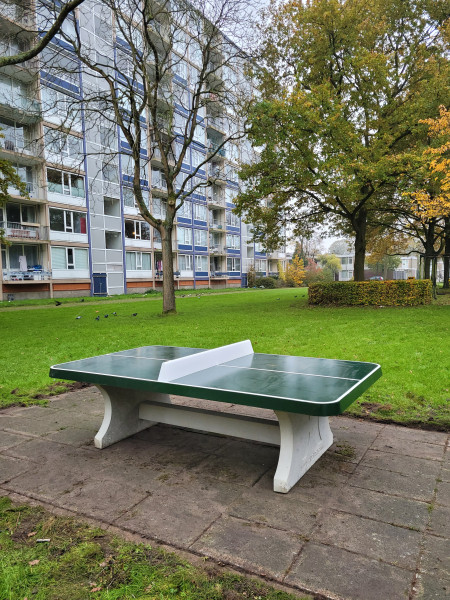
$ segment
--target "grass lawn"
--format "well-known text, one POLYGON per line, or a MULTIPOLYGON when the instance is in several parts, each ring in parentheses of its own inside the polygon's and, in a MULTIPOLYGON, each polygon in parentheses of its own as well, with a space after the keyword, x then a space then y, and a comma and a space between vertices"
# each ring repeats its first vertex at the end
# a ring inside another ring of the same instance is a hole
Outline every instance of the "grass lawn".
POLYGON ((443 297, 433 305, 408 308, 381 308, 363 307, 341 308, 308 307, 305 289, 277 289, 178 298, 177 303, 178 315, 161 317, 162 300, 110 301, 106 304, 81 303, 36 309, 6 309, 0 313, 0 329, 3 341, 0 351, 1 370, 0 405, 5 406, 15 403, 32 403, 53 383, 53 393, 64 389, 48 377, 48 367, 52 364, 145 345, 161 344, 209 348, 249 338, 256 352, 287 354, 374 362, 382 364, 383 376, 348 412, 403 423, 450 428, 450 310, 449 297, 443 297))
POLYGON ((85 600, 89 598, 97 600, 157 600, 175 598, 190 600, 300 600, 299 597, 266 586, 253 579, 245 578, 223 570, 206 561, 202 567, 193 566, 175 555, 149 545, 127 543, 101 529, 94 528, 70 518, 55 517, 41 508, 15 505, 7 498, 0 498, 0 598, 11 600, 85 600), (37 542, 45 538, 48 542, 37 542))

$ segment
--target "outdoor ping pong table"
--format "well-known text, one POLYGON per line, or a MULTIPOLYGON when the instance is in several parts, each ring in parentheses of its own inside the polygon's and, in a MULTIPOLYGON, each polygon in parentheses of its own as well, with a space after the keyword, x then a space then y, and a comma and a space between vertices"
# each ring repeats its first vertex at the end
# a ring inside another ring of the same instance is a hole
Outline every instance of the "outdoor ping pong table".
POLYGON ((340 414, 382 375, 379 364, 349 361, 255 353, 249 340, 209 350, 166 346, 148 346, 51 366, 50 377, 94 383, 103 394, 105 405, 103 422, 94 440, 96 448, 104 448, 157 423, 163 423, 279 445, 280 449, 278 464, 274 479, 274 491, 286 493, 332 444, 333 438, 328 417, 340 414), (274 411, 278 421, 172 404, 169 394, 270 409, 274 411))

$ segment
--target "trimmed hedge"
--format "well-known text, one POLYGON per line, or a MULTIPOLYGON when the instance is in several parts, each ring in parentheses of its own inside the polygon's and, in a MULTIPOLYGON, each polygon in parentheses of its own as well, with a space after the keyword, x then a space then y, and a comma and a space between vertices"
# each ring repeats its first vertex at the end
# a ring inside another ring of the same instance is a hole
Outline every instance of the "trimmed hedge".
POLYGON ((404 280, 376 281, 358 282, 354 281, 342 282, 328 282, 314 283, 309 286, 309 304, 318 305, 353 306, 357 305, 406 306, 412 306, 431 303, 432 282, 428 280, 404 280))

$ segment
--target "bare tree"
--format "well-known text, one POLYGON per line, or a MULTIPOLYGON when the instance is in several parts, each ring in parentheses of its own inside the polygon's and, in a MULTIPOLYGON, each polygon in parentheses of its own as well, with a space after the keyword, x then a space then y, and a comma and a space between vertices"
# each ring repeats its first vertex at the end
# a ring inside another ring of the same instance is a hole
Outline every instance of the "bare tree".
MULTIPOLYGON (((161 239, 163 274, 163 313, 175 312, 173 253, 173 234, 177 212, 182 210, 189 195, 201 192, 215 198, 225 206, 225 188, 227 181, 237 182, 237 170, 242 152, 253 152, 245 140, 244 112, 252 96, 252 87, 247 76, 248 58, 243 45, 250 40, 251 4, 238 0, 187 1, 105 0, 102 4, 86 1, 79 15, 78 26, 64 29, 60 36, 72 49, 72 58, 61 48, 52 47, 45 59, 49 72, 71 74, 76 78, 80 68, 83 82, 83 96, 75 95, 70 99, 71 118, 83 117, 95 140, 102 138, 101 146, 87 144, 86 151, 99 175, 109 171, 114 184, 119 163, 133 194, 140 214, 157 232, 161 239), (89 9, 95 11, 94 32, 87 17, 89 9), (145 183, 154 180, 150 187, 151 199, 145 189, 145 183)), ((47 134, 46 146, 68 126, 66 122, 47 134)))

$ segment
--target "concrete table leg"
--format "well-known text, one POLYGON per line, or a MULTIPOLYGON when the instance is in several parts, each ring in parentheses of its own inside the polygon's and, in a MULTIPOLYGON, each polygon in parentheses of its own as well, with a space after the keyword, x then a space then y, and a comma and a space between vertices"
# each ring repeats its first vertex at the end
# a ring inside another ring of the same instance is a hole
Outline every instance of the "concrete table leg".
POLYGON ((170 400, 169 395, 151 392, 143 392, 136 390, 107 386, 102 386, 96 385, 102 394, 105 402, 105 410, 102 424, 94 439, 94 445, 98 448, 104 448, 151 426, 156 423, 148 421, 139 418, 139 405, 146 401, 155 401, 170 404, 170 400))
POLYGON ((278 464, 274 479, 274 492, 287 493, 318 459, 333 443, 333 435, 330 428, 328 417, 320 417, 275 411, 280 427, 280 451, 278 464))

